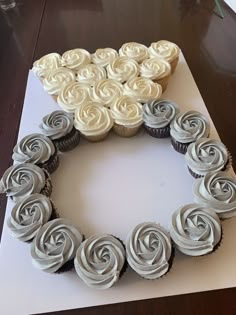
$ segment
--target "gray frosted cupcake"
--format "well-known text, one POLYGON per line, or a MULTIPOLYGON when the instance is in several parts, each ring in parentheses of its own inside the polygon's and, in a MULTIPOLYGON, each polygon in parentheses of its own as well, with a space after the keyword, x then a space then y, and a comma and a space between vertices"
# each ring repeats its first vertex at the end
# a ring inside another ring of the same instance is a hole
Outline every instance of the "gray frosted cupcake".
POLYGON ((4 174, 0 182, 0 193, 6 193, 7 197, 9 197, 15 202, 21 201, 28 196, 36 193, 40 193, 46 196, 50 196, 52 191, 52 186, 50 177, 46 170, 43 170, 37 166, 33 164, 27 163, 20 164, 16 164, 7 169, 4 174))
POLYGON ((58 273, 62 272, 67 271, 73 268, 73 261, 77 250, 81 243, 83 239, 82 235, 77 228, 68 221, 64 219, 59 218, 48 222, 39 230, 34 240, 31 245, 31 252, 32 262, 35 267, 39 269, 48 273, 58 273))
POLYGON ((126 250, 127 258, 128 262, 132 269, 136 272, 142 277, 146 279, 153 280, 159 278, 168 272, 171 266, 172 260, 171 261, 172 253, 172 246, 170 237, 164 229, 157 224, 152 222, 142 223, 136 226, 131 232, 128 237, 126 244, 126 250))
POLYGON ((170 136, 170 124, 171 122, 175 117, 179 110, 177 105, 173 102, 168 100, 155 100, 155 99, 150 101, 143 105, 143 114, 144 126, 149 135, 153 137, 160 138, 165 138, 170 136))
POLYGON ((49 138, 41 134, 35 133, 26 136, 20 140, 20 142, 14 147, 12 156, 13 160, 19 163, 30 163, 35 164, 40 167, 46 169, 49 173, 53 173, 57 169, 59 165, 59 159, 56 148, 53 143, 49 138))
POLYGON ((222 219, 230 218, 236 215, 236 179, 229 176, 223 172, 209 172, 202 178, 197 179, 194 183, 193 189, 194 201, 204 206, 212 208, 218 215, 222 219))
POLYGON ((194 142, 200 138, 206 138, 209 136, 210 130, 208 119, 200 113, 196 111, 188 111, 183 113, 179 113, 171 123, 170 128, 171 142, 175 150, 180 153, 185 154, 190 143, 194 142))
POLYGON ((80 136, 79 131, 74 128, 73 114, 68 113, 58 110, 52 112, 52 113, 43 117, 43 121, 40 125, 40 127, 46 136, 50 138, 59 151, 65 152, 74 149, 78 145, 80 140, 80 136))
POLYGON ((194 143, 189 146, 185 155, 185 159, 189 170, 191 174, 194 178, 198 178, 203 176, 210 172, 215 172, 223 170, 230 166, 231 162, 231 158, 226 147, 221 141, 203 138, 201 138, 194 143))
POLYGON ((87 285, 90 287, 100 289, 105 289, 109 288, 115 284, 123 273, 126 266, 125 261, 125 250, 124 246, 121 241, 114 237, 114 236, 103 234, 101 235, 95 235, 90 237, 82 243, 78 249, 74 262, 76 271, 78 275, 83 281, 87 285))
POLYGON ((187 255, 194 256, 201 256, 209 253, 215 250, 216 246, 220 243, 222 236, 221 224, 219 218, 213 209, 204 207, 200 205, 196 204, 188 204, 174 212, 172 216, 172 220, 170 226, 170 231, 171 237, 179 251, 187 255))

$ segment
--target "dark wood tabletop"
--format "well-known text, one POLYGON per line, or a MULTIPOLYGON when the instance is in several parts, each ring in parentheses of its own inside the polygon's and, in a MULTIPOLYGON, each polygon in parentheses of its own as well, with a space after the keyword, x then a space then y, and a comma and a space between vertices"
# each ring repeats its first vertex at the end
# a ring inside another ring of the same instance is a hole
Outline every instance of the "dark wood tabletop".
MULTIPOLYGON (((0 178, 6 168, 12 164, 11 156, 13 146, 16 140, 24 98, 28 71, 31 67, 34 60, 50 52, 62 52, 77 47, 85 48, 92 53, 96 48, 107 47, 119 48, 124 42, 135 41, 148 45, 154 41, 165 39, 175 42, 180 46, 191 70, 207 107, 222 140, 227 146, 236 161, 236 146, 235 142, 236 126, 236 14, 221 0, 224 16, 223 20, 217 13, 214 0, 83 0, 18 0, 18 5, 15 9, 5 13, 0 10, 0 38, 1 42, 0 61, 0 142, 1 146, 0 155, 0 178)), ((81 314, 85 315, 118 314, 194 314, 236 314, 235 288, 214 291, 155 299, 68 311, 64 311, 50 314, 81 314)), ((6 198, 0 195, 0 235, 4 218, 6 198)))

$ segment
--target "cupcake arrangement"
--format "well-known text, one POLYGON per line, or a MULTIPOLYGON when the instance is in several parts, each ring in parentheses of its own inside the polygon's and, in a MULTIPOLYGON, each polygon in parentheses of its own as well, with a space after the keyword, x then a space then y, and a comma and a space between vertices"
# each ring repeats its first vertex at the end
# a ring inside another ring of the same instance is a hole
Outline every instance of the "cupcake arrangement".
POLYGON ((34 63, 33 71, 40 79, 46 91, 52 95, 62 109, 53 112, 43 117, 39 127, 43 134, 34 133, 23 137, 14 147, 12 156, 15 164, 6 170, 0 182, 0 193, 5 193, 15 204, 7 221, 10 234, 21 241, 31 243, 30 250, 33 265, 39 269, 48 273, 59 273, 74 269, 79 278, 91 288, 104 289, 112 287, 122 276, 128 266, 141 277, 148 280, 159 279, 170 271, 174 261, 175 249, 188 256, 202 256, 213 252, 220 244, 222 237, 222 228, 220 219, 225 219, 236 215, 236 180, 228 176, 226 170, 231 166, 231 157, 226 147, 218 140, 210 139, 210 127, 207 117, 196 111, 181 112, 181 107, 171 100, 161 99, 162 92, 167 88, 169 78, 177 66, 179 55, 179 48, 174 44, 167 41, 161 41, 151 44, 149 48, 139 43, 126 43, 117 51, 111 48, 99 49, 92 55, 84 49, 74 49, 66 52, 61 56, 56 53, 48 54, 34 63), (195 179, 193 190, 193 198, 195 203, 182 206, 174 210, 169 226, 169 232, 155 222, 143 222, 134 227, 124 242, 113 235, 104 234, 84 236, 78 227, 65 219, 61 218, 50 198, 52 187, 50 175, 57 170, 61 153, 72 150, 79 145, 81 136, 91 142, 103 141, 112 129, 120 137, 131 137, 136 135, 142 127, 153 138, 170 138, 170 143, 176 151, 185 155, 186 164, 190 173, 195 179))

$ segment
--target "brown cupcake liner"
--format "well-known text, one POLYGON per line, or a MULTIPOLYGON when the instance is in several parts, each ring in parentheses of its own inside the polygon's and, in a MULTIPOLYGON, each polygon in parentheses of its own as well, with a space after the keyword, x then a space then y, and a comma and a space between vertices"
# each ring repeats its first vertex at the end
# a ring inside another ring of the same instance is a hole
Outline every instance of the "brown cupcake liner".
POLYGON ((171 138, 171 143, 174 149, 178 152, 182 154, 185 154, 187 151, 188 146, 193 142, 186 143, 182 143, 177 141, 172 137, 171 138))
POLYGON ((138 132, 141 126, 136 127, 132 128, 121 125, 114 123, 113 128, 114 132, 118 135, 122 137, 131 137, 135 136, 138 132))
POLYGON ((42 189, 40 193, 48 197, 50 197, 52 192, 52 184, 50 176, 48 171, 44 169, 45 177, 46 177, 45 181, 45 185, 43 189, 42 189))
POLYGON ((123 276, 126 271, 128 267, 128 263, 126 257, 126 249, 125 245, 122 240, 117 237, 113 235, 112 236, 119 241, 122 245, 124 249, 125 253, 125 259, 124 264, 121 270, 119 275, 119 279, 123 276))
POLYGON ((148 126, 144 124, 144 127, 149 135, 156 138, 166 138, 170 136, 170 127, 169 125, 165 127, 161 128, 153 128, 148 126))
POLYGON ((109 132, 109 131, 103 134, 91 136, 88 136, 83 134, 83 137, 87 140, 91 142, 97 142, 102 141, 108 136, 109 132))
POLYGON ((198 174, 191 170, 189 166, 188 168, 189 172, 195 179, 201 178, 204 176, 199 174, 198 174))
POLYGON ((56 208, 53 202, 50 200, 52 208, 52 212, 50 217, 48 221, 50 221, 56 219, 60 217, 56 208))
POLYGON ((56 148, 55 152, 50 158, 47 162, 39 164, 36 165, 46 170, 51 174, 54 172, 55 172, 59 165, 59 158, 58 153, 56 148))
POLYGON ((175 59, 170 62, 171 68, 171 73, 173 74, 175 71, 179 60, 179 56, 178 55, 175 59))
POLYGON ((78 130, 77 130, 73 127, 70 133, 60 139, 53 140, 54 145, 55 145, 58 150, 58 151, 65 152, 69 151, 73 149, 79 144, 80 140, 80 134, 78 130))
POLYGON ((162 93, 164 93, 167 88, 168 84, 171 74, 168 75, 160 79, 158 79, 152 80, 162 86, 162 93))

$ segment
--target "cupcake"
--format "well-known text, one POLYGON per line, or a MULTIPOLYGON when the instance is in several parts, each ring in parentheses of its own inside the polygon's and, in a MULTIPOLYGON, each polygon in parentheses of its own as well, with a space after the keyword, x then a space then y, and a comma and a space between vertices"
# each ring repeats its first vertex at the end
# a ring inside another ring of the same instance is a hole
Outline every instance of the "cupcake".
POLYGON ((231 165, 231 157, 226 147, 221 141, 203 138, 201 138, 194 143, 189 146, 186 155, 185 153, 185 158, 188 168, 190 172, 194 178, 199 178, 205 175, 209 172, 216 172, 224 170, 231 165))
POLYGON ((162 93, 162 86, 157 83, 156 83, 149 79, 140 77, 136 77, 132 79, 130 79, 125 83, 124 88, 124 94, 133 98, 139 102, 144 103, 152 99, 158 99, 161 97, 162 93))
POLYGON ((96 82, 102 79, 105 79, 106 77, 106 72, 104 68, 93 64, 89 64, 80 67, 77 73, 77 78, 76 80, 80 82, 87 83, 91 86, 94 86, 96 82))
POLYGON ((83 104, 76 110, 75 115, 74 125, 76 129, 80 131, 83 136, 88 140, 94 142, 100 141, 106 138, 109 132, 113 125, 113 120, 111 116, 110 112, 107 108, 102 106, 100 103, 94 102, 88 102, 87 104, 83 104))
POLYGON ((179 251, 187 255, 192 256, 200 256, 205 255, 214 251, 216 247, 220 243, 222 236, 221 224, 219 218, 213 209, 199 205, 195 204, 190 204, 182 207, 175 211, 172 216, 172 220, 170 226, 170 231, 171 237, 179 251))
POLYGON ((114 124, 113 129, 115 133, 122 137, 131 137, 135 135, 138 131, 143 122, 142 115, 142 105, 135 100, 127 96, 121 96, 112 104, 111 109, 112 116, 114 120, 114 124))
POLYGON ((83 281, 87 285, 92 288, 101 289, 107 289, 113 286, 117 282, 124 271, 126 266, 125 261, 125 250, 124 246, 121 241, 114 237, 114 236, 104 234, 100 235, 96 235, 90 237, 81 244, 77 251, 76 256, 74 261, 75 269, 77 274, 83 281))
POLYGON ((210 132, 210 128, 208 120, 205 116, 200 113, 196 111, 186 111, 188 112, 179 113, 170 124, 170 128, 171 142, 175 150, 180 153, 185 154, 190 143, 194 142, 200 138, 207 138, 210 132))
POLYGON ((179 60, 179 54, 180 50, 178 46, 175 44, 171 42, 164 40, 160 40, 162 41, 155 42, 151 44, 149 48, 149 52, 151 57, 155 57, 162 58, 169 62, 171 66, 172 72, 173 74, 175 70, 179 60))
POLYGON ((149 58, 149 53, 148 49, 145 45, 138 43, 134 42, 130 42, 122 45, 122 46, 119 50, 120 57, 121 56, 125 56, 131 58, 137 62, 140 63, 144 61, 145 59, 149 58))
POLYGON ((50 71, 54 70, 60 67, 61 67, 61 56, 57 53, 51 53, 42 57, 38 60, 33 63, 33 67, 32 70, 35 75, 43 79, 44 78, 50 73, 50 71))
POLYGON ((143 105, 143 109, 142 116, 143 114, 144 127, 148 133, 150 135, 156 138, 165 138, 170 136, 170 124, 178 112, 179 111, 178 107, 174 102, 167 100, 151 100, 149 101, 143 105))
POLYGON ((94 100, 109 108, 110 108, 112 103, 119 97, 123 95, 123 87, 121 83, 117 81, 110 79, 102 79, 95 84, 92 95, 94 100))
POLYGON ((67 220, 59 218, 48 222, 41 227, 31 245, 31 256, 33 265, 37 268, 48 273, 58 273, 67 271, 73 268, 73 261, 77 250, 82 242, 83 237, 79 230, 67 220))
POLYGON ((155 57, 153 58, 147 59, 143 61, 140 67, 140 73, 142 77, 150 79, 155 82, 161 85, 162 87, 162 93, 166 90, 170 76, 171 76, 171 67, 169 63, 163 59, 155 57))
POLYGON ((46 170, 51 174, 58 168, 59 164, 59 157, 56 149, 52 141, 46 136, 41 134, 36 133, 32 134, 23 137, 20 141, 13 149, 13 153, 12 158, 15 161, 19 163, 32 163, 46 170))
POLYGON ((108 78, 118 81, 122 83, 126 82, 129 79, 136 78, 139 74, 139 67, 138 63, 134 60, 130 58, 126 57, 122 56, 124 57, 118 57, 111 62, 107 67, 107 74, 108 78))
POLYGON ((50 197, 52 190, 52 186, 50 177, 47 171, 43 170, 37 166, 33 164, 27 163, 20 164, 16 164, 7 169, 4 173, 0 182, 0 193, 6 193, 7 197, 9 197, 15 202, 21 201, 28 196, 36 193, 40 193, 44 195, 50 197))
POLYGON ((209 172, 202 178, 197 179, 194 183, 193 189, 194 201, 206 207, 212 208, 218 215, 221 219, 225 219, 230 218, 236 215, 236 179, 230 177, 223 172, 209 172))
POLYGON ((67 84, 60 90, 57 98, 57 102, 60 107, 65 111, 70 113, 74 113, 75 110, 82 104, 91 100, 91 88, 90 84, 85 83, 73 82, 72 82, 67 84))
POLYGON ((92 53, 92 62, 97 65, 102 67, 106 67, 109 64, 116 58, 118 57, 118 54, 116 50, 111 48, 99 48, 101 49, 97 49, 93 55, 92 53))
POLYGON ((7 221, 8 227, 12 236, 22 241, 27 242, 32 241, 41 227, 52 218, 56 216, 56 212, 50 199, 44 195, 36 193, 28 196, 22 201, 16 203, 11 212, 10 216, 7 221))
POLYGON ((40 125, 40 127, 46 136, 50 138, 56 147, 59 151, 64 152, 69 151, 73 149, 78 145, 80 140, 80 136, 79 131, 74 128, 74 124, 73 115, 59 110, 53 112, 50 114, 43 117, 43 121, 40 125))
POLYGON ((81 66, 89 64, 91 62, 91 58, 90 54, 87 50, 77 48, 79 49, 75 49, 69 50, 63 53, 62 58, 62 65, 65 67, 74 71, 77 71, 80 67, 81 66))
POLYGON ((146 279, 152 280, 157 279, 161 277, 168 272, 171 266, 172 246, 170 237, 164 229, 157 224, 152 222, 148 223, 142 223, 136 226, 130 233, 127 239, 126 246, 126 252, 128 263, 132 269, 142 277, 146 279))

